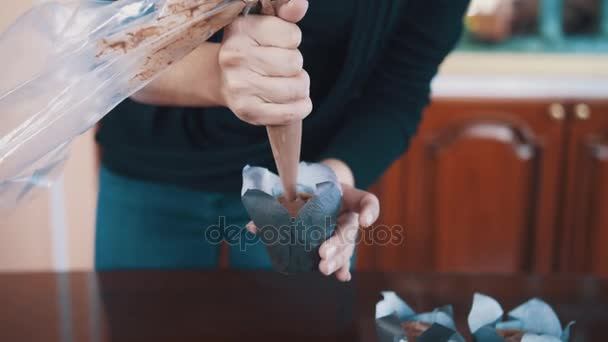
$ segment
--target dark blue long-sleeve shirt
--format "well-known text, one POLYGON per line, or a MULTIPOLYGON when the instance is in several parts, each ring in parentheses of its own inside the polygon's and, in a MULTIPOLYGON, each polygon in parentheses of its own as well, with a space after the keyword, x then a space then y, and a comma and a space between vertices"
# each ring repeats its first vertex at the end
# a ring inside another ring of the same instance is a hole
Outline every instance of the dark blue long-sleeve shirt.
MULTIPOLYGON (((352 169, 359 187, 365 188, 378 178, 386 168, 406 150, 410 139, 418 127, 424 107, 428 104, 431 81, 444 58, 453 48, 461 33, 463 15, 468 4, 467 0, 310 0, 310 8, 304 20, 299 24, 303 32, 302 50, 306 69, 311 77, 311 96, 316 109, 304 122, 302 159, 308 161, 335 158, 345 161, 352 169)), ((226 108, 185 108, 148 106, 126 100, 103 120, 97 139, 103 148, 103 164, 114 171, 129 176, 152 181, 170 183, 206 191, 239 192, 242 167, 247 164, 274 168, 271 150, 263 127, 255 127, 242 122, 226 108)))

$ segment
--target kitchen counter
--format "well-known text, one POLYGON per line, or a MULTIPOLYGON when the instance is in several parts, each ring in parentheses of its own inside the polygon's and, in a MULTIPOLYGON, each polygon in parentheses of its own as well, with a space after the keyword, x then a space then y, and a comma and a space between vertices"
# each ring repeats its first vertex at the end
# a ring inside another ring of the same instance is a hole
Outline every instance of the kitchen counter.
POLYGON ((456 322, 462 334, 466 335, 466 319, 475 291, 495 297, 507 311, 536 295, 552 305, 563 323, 576 319, 573 341, 604 341, 608 318, 608 280, 590 277, 562 276, 486 275, 391 273, 357 273, 349 285, 315 274, 285 276, 270 272, 203 271, 151 272, 82 273, 54 274, 50 273, 0 274, 0 341, 148 341, 241 341, 245 340, 278 341, 375 341, 374 311, 381 290, 394 290, 417 311, 427 311, 445 304, 454 304, 456 322))
POLYGON ((456 97, 477 98, 524 98, 528 99, 557 98, 565 98, 604 99, 608 98, 608 55, 589 55, 575 54, 569 55, 547 54, 472 53, 456 52, 449 56, 441 68, 439 75, 433 82, 433 97, 438 98, 452 98, 456 97))

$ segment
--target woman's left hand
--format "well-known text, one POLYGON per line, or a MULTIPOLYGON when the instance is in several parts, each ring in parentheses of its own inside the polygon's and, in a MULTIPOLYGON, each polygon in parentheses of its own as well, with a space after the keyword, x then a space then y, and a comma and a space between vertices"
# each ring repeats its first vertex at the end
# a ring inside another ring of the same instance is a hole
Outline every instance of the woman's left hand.
POLYGON ((319 252, 321 259, 319 270, 324 274, 328 276, 334 274, 339 281, 347 282, 351 280, 351 272, 350 274, 351 261, 356 245, 359 229, 371 226, 378 218, 380 210, 379 201, 377 197, 371 193, 357 189, 349 185, 342 184, 343 195, 342 210, 338 218, 337 227, 333 236, 321 245, 319 252))
MULTIPOLYGON (((341 212, 338 218, 337 227, 333 236, 322 244, 319 250, 321 261, 319 265, 320 272, 328 276, 334 274, 337 279, 343 282, 348 282, 352 278, 350 271, 351 261, 356 245, 358 233, 360 228, 366 228, 370 226, 378 219, 380 208, 378 198, 371 193, 357 189, 352 186, 346 184, 342 184, 343 196, 341 212)), ((257 234, 257 229, 252 222, 247 225, 247 229, 252 233, 257 234)))

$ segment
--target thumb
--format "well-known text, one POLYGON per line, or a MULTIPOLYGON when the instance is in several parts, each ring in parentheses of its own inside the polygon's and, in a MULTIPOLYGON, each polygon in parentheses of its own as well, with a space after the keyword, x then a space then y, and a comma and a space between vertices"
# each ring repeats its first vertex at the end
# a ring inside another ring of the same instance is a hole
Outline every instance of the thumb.
POLYGON ((281 6, 278 10, 277 16, 282 19, 289 22, 294 23, 301 21, 304 17, 308 9, 309 5, 308 0, 290 0, 281 6))
POLYGON ((363 227, 369 227, 378 219, 380 211, 380 206, 378 198, 371 193, 357 189, 351 186, 344 185, 342 186, 343 192, 343 201, 344 207, 354 212, 359 214, 360 224, 363 227))

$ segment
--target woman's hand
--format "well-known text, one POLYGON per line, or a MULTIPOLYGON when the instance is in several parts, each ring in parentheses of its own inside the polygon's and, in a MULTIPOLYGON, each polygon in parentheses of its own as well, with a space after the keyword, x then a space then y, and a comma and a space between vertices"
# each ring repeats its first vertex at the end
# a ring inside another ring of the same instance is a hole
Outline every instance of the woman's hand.
POLYGON ((134 101, 152 105, 186 107, 228 107, 242 120, 255 125, 277 125, 304 118, 313 110, 309 94, 310 83, 308 74, 303 69, 303 58, 298 49, 301 39, 301 32, 296 23, 303 18, 308 8, 308 0, 292 0, 280 7, 277 16, 252 15, 239 18, 225 29, 223 43, 205 42, 191 53, 170 67, 151 83, 131 97, 134 101))
MULTIPOLYGON (((351 169, 343 162, 336 159, 327 159, 322 162, 333 170, 341 183, 343 193, 341 211, 338 217, 337 227, 333 236, 322 244, 319 250, 321 261, 319 265, 319 271, 328 276, 334 274, 337 279, 347 283, 352 278, 350 271, 352 257, 355 250, 359 229, 370 227, 379 218, 380 206, 378 198, 374 194, 354 188, 354 179, 351 169)), ((254 223, 250 222, 246 227, 250 233, 257 234, 258 230, 254 223)))
POLYGON ((375 195, 365 191, 357 189, 350 185, 342 184, 343 196, 342 210, 338 218, 337 228, 333 236, 321 245, 319 252, 321 259, 319 270, 324 274, 328 276, 334 274, 338 280, 345 282, 350 281, 351 277, 350 269, 351 265, 351 258, 355 250, 358 233, 360 228, 366 228, 372 225, 378 218, 380 210, 379 201, 375 195))
POLYGON ((376 196, 368 192, 354 188, 354 176, 349 166, 341 160, 335 159, 326 159, 321 162, 331 168, 334 172, 342 185, 343 196, 341 212, 338 218, 337 227, 335 234, 321 246, 319 252, 321 259, 319 270, 328 276, 334 274, 338 280, 345 282, 350 281, 351 277, 350 271, 351 261, 356 245, 357 238, 360 228, 366 228, 372 225, 378 218, 380 210, 379 200, 376 196))
POLYGON ((280 125, 305 118, 312 110, 312 103, 310 97, 310 77, 303 68, 303 57, 298 49, 303 35, 296 23, 303 18, 308 8, 308 0, 292 0, 279 10, 278 17, 252 15, 239 18, 224 30, 224 39, 219 50, 220 87, 223 104, 230 109, 243 121, 256 125, 280 125))
MULTIPOLYGON (((372 225, 378 218, 380 209, 378 197, 368 192, 357 189, 350 185, 342 184, 343 198, 341 212, 338 218, 337 227, 333 236, 322 244, 319 250, 321 261, 319 265, 319 271, 328 276, 334 274, 337 279, 343 282, 347 282, 351 280, 351 275, 350 271, 351 261, 356 245, 357 238, 360 228, 366 228, 372 225)), ((250 222, 246 227, 249 232, 257 234, 258 230, 254 223, 250 222)))

